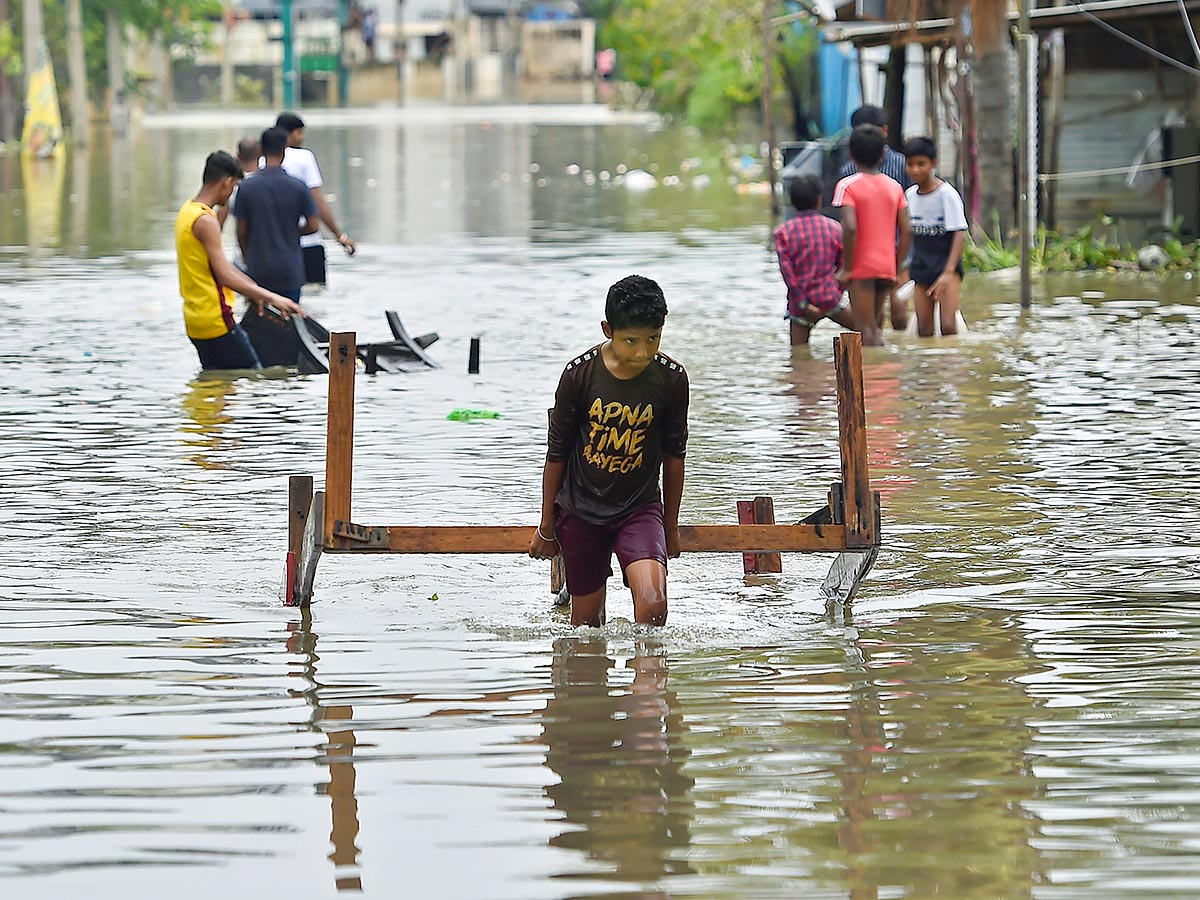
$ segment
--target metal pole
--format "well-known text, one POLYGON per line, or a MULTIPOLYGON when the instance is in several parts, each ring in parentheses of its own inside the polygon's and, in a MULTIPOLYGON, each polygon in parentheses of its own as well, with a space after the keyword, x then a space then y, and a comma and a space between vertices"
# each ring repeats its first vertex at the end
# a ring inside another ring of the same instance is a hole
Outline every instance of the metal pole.
POLYGON ((339 0, 338 11, 338 25, 339 29, 338 46, 337 73, 338 105, 344 108, 348 103, 348 88, 349 84, 348 73, 345 56, 345 33, 349 23, 349 0, 339 0))
POLYGON ((1024 309, 1032 306, 1032 246, 1035 229, 1034 189, 1030 186, 1035 182, 1034 142, 1032 109, 1034 88, 1032 74, 1034 64, 1032 38, 1029 29, 1030 0, 1020 0, 1017 38, 1018 50, 1018 114, 1017 118, 1018 146, 1018 198, 1017 225, 1020 255, 1020 303, 1024 309))
POLYGON ((770 206, 773 221, 778 220, 781 213, 780 200, 776 189, 777 183, 777 174, 775 166, 776 137, 772 102, 773 90, 773 39, 772 10, 777 0, 764 0, 762 29, 764 74, 763 85, 762 111, 767 148, 766 157, 766 166, 771 199, 770 206))
POLYGON ((298 74, 295 66, 293 25, 294 27, 293 0, 281 0, 281 12, 283 55, 283 73, 282 77, 283 91, 283 101, 282 106, 286 109, 292 109, 297 106, 298 92, 297 88, 298 74))
POLYGON ((114 135, 123 135, 126 130, 126 77, 122 28, 117 11, 110 6, 106 10, 106 44, 107 66, 110 95, 110 126, 114 135))
POLYGON ((81 0, 67 0, 66 8, 68 69, 70 84, 71 131, 76 146, 85 147, 87 142, 88 120, 85 49, 83 35, 82 4, 81 0))

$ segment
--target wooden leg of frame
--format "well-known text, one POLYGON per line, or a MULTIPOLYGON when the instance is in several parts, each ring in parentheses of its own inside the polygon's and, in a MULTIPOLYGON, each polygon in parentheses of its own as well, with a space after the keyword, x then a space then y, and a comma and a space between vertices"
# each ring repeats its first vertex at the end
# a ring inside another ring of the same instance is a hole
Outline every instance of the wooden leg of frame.
POLYGON ((570 603, 570 595, 566 585, 565 562, 563 556, 557 555, 551 561, 550 591, 555 597, 555 605, 561 606, 570 603))
MULTIPOLYGON (((775 525, 773 498, 766 496, 759 496, 749 501, 737 501, 738 520, 740 525, 758 524, 775 525)), ((782 572, 781 554, 777 553, 743 553, 743 566, 745 575, 782 572)))
MULTIPOLYGON (((754 523, 775 525, 775 518, 772 498, 768 496, 758 496, 753 500, 754 514, 754 523)), ((758 572, 763 573, 782 573, 782 559, 780 553, 758 553, 758 572)))
MULTIPOLYGON (((876 561, 879 551, 879 545, 863 550, 849 550, 840 554, 834 562, 821 586, 821 593, 828 601, 846 603, 853 599, 862 583, 876 561)), ((877 536, 880 532, 881 507, 879 492, 873 492, 874 532, 877 536)))
POLYGON ((285 578, 284 603, 289 606, 296 604, 297 562, 300 557, 305 527, 311 506, 313 494, 313 478, 309 476, 290 476, 289 481, 288 536, 287 558, 285 578))
POLYGON ((296 580, 292 605, 303 607, 307 607, 311 604, 313 588, 317 566, 323 549, 324 521, 324 492, 315 492, 302 534, 299 553, 296 558, 296 580))

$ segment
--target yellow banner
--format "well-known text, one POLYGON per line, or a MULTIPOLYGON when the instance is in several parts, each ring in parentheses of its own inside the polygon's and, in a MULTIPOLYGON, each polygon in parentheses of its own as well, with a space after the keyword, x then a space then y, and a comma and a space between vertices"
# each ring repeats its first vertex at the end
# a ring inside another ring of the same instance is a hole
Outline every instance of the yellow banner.
POLYGON ((53 69, 44 39, 40 39, 28 82, 24 124, 22 136, 22 154, 27 157, 45 159, 53 156, 62 137, 62 122, 53 69))

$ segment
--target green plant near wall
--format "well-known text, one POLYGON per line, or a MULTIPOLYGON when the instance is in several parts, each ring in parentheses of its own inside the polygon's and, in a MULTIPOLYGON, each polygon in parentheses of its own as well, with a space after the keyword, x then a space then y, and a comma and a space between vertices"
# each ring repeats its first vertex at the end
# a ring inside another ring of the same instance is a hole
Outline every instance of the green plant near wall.
MULTIPOLYGON (((1039 227, 1035 240, 1031 260, 1035 269, 1050 272, 1066 272, 1105 269, 1139 269, 1137 257, 1139 248, 1108 236, 1113 220, 1106 216, 1065 234, 1039 227)), ((1017 250, 985 234, 980 240, 968 239, 963 258, 965 268, 983 273, 1018 266, 1021 259, 1017 250)), ((1200 242, 1184 243, 1177 235, 1158 242, 1168 257, 1162 271, 1196 272, 1200 261, 1200 242)))

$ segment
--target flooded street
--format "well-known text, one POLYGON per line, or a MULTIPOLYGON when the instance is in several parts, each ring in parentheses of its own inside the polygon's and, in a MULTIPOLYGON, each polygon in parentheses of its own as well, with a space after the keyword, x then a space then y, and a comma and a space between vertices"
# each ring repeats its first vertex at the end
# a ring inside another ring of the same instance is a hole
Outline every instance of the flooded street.
MULTIPOLYGON (((463 900, 750 898, 1134 899, 1200 897, 1200 482, 1194 472, 1200 421, 1200 307, 1195 280, 1102 276, 1052 277, 1025 314, 1010 280, 970 277, 963 290, 969 335, 935 342, 900 336, 864 354, 872 478, 883 495, 883 550, 860 595, 848 609, 828 610, 817 593, 830 556, 784 556, 784 574, 743 581, 738 556, 690 555, 671 563, 671 624, 652 635, 633 626, 629 595, 611 580, 608 627, 576 633, 550 603, 547 564, 517 557, 325 556, 310 615, 280 605, 289 474, 324 475, 325 377, 197 378, 197 355, 183 333, 171 227, 180 202, 195 193, 206 154, 270 123, 240 112, 213 124, 185 115, 40 169, 0 155, 0 358, 0 526, 0 896, 31 898, 318 898, 342 894, 463 900)), ((838 476, 831 324, 791 353, 762 197, 736 192, 715 148, 642 119, 458 110, 449 121, 418 114, 305 114, 336 214, 361 249, 352 260, 330 243, 330 287, 304 303, 325 325, 381 340, 392 308, 414 334, 436 330, 442 370, 358 378, 353 518, 365 524, 535 523, 548 408, 564 362, 598 340, 606 287, 631 271, 658 279, 671 306, 662 347, 689 367, 693 400, 683 519, 696 523, 735 523, 735 501, 769 493, 782 523, 815 511, 838 476), (622 164, 681 181, 638 193, 612 182, 622 164), (446 420, 456 406, 498 410, 504 418, 468 423, 446 420), (482 338, 482 373, 466 375, 468 342, 482 338)))

